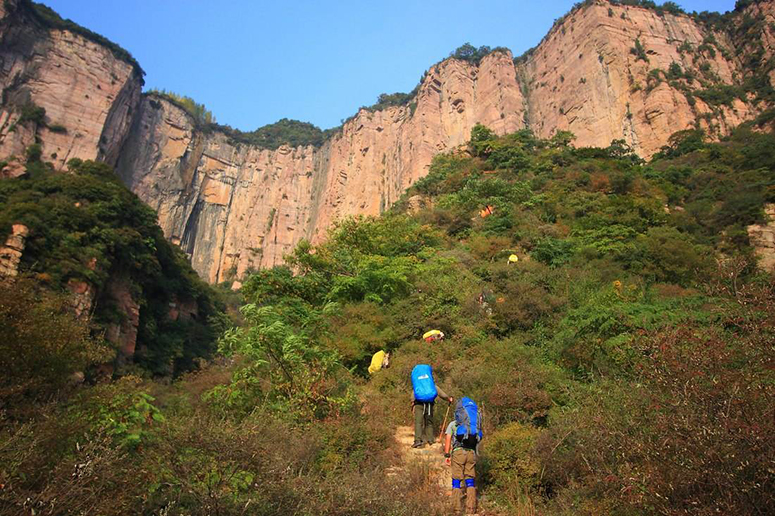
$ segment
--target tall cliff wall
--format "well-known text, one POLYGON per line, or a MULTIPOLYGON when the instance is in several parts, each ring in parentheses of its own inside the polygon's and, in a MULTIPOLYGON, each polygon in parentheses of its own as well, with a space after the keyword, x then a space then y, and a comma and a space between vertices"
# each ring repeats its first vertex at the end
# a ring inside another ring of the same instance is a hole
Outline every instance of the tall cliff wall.
POLYGON ((465 143, 475 122, 482 122, 502 133, 514 131, 524 126, 523 102, 510 53, 493 53, 476 66, 459 60, 448 60, 431 69, 421 85, 414 107, 396 107, 374 112, 362 110, 321 148, 305 147, 268 150, 231 142, 223 133, 197 130, 193 120, 179 107, 159 97, 146 96, 140 110, 120 158, 117 170, 126 184, 159 213, 159 221, 166 234, 191 255, 194 268, 210 281, 221 281, 234 275, 241 276, 247 269, 277 265, 301 238, 318 240, 338 217, 357 214, 377 215, 391 205, 415 181, 426 174, 433 155, 465 143))
POLYGON ((742 73, 740 62, 733 55, 734 46, 724 34, 710 30, 686 15, 658 14, 654 10, 596 2, 590 6, 575 11, 554 27, 520 68, 528 98, 528 118, 531 126, 538 135, 547 137, 557 130, 569 130, 577 136, 576 144, 606 147, 615 139, 623 139, 644 157, 649 157, 663 146, 672 133, 691 128, 697 123, 711 134, 722 135, 752 116, 752 106, 735 97, 730 105, 709 105, 692 93, 710 84, 732 84, 742 73))
POLYGON ((218 129, 199 127, 183 109, 158 96, 140 96, 142 77, 138 69, 93 41, 71 32, 44 27, 24 7, 26 0, 10 0, 0 7, 0 83, 4 89, 0 114, 0 156, 19 155, 36 139, 43 144, 43 157, 60 167, 71 157, 102 159, 114 165, 125 183, 159 213, 159 221, 167 236, 188 252, 197 271, 210 282, 239 277, 251 268, 273 266, 303 237, 317 242, 338 217, 356 214, 377 215, 386 209, 416 180, 426 174, 433 155, 465 143, 474 124, 483 123, 500 134, 528 127, 544 138, 564 129, 575 133, 577 145, 608 146, 613 139, 623 139, 645 158, 651 156, 677 131, 700 126, 713 136, 724 135, 734 126, 770 107, 742 85, 755 72, 748 55, 757 55, 762 69, 768 68, 775 40, 770 24, 775 18, 775 0, 756 3, 726 21, 727 27, 702 23, 691 17, 593 0, 561 19, 535 49, 513 63, 510 53, 495 51, 477 64, 450 58, 430 68, 411 104, 377 111, 363 109, 321 147, 264 149, 236 142, 218 129), (46 123, 19 122, 21 106, 30 101, 46 108, 46 123))

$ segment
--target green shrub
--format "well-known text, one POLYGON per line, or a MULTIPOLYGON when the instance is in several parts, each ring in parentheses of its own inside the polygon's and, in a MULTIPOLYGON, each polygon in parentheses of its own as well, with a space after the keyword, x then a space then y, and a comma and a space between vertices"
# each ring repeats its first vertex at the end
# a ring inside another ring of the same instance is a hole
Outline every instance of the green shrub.
POLYGON ((534 491, 539 486, 541 470, 540 463, 533 457, 533 450, 539 431, 532 427, 518 423, 510 423, 500 428, 487 438, 486 451, 488 475, 500 489, 500 494, 513 503, 521 499, 525 491, 534 491))
POLYGON ((27 122, 31 122, 38 125, 45 125, 46 109, 31 102, 25 104, 21 107, 19 119, 17 121, 18 124, 23 124, 27 122))

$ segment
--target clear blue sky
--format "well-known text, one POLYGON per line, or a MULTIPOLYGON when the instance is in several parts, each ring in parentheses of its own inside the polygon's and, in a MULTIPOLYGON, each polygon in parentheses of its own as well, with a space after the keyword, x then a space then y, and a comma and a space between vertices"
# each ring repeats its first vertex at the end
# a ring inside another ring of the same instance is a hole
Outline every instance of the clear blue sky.
MULTIPOLYGON (((203 102, 220 122, 248 131, 285 117, 309 121, 325 129, 337 125, 363 105, 373 104, 380 93, 412 90, 427 67, 447 56, 462 43, 508 47, 517 55, 538 43, 555 20, 571 9, 574 0, 482 0, 478 2, 451 0, 290 0, 42 0, 61 15, 111 39, 131 52, 146 71, 146 88, 165 88, 203 102)), ((734 0, 678 0, 686 11, 728 11, 734 7, 734 0)))

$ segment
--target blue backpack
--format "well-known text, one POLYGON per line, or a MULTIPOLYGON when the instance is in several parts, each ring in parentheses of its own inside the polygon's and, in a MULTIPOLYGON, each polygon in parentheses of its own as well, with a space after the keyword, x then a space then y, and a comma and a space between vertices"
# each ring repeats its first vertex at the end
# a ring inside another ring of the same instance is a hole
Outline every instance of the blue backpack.
POLYGON ((429 403, 435 401, 437 394, 437 390, 433 379, 431 367, 425 364, 419 364, 414 367, 411 374, 412 383, 415 401, 422 403, 429 403))
POLYGON ((456 438, 465 448, 475 448, 477 443, 483 438, 478 408, 475 402, 471 399, 467 397, 463 397, 456 405, 455 414, 455 420, 457 425, 456 438))

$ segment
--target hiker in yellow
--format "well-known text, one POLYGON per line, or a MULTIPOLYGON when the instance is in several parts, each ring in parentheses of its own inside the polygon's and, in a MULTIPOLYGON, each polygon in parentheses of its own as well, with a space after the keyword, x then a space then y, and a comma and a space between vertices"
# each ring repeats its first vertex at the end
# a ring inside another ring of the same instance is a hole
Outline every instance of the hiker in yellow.
POLYGON ((451 466, 452 485, 455 510, 459 515, 463 513, 463 497, 466 497, 466 514, 476 514, 477 509, 475 471, 477 460, 477 446, 482 437, 481 424, 478 407, 474 401, 464 396, 458 402, 455 409, 455 416, 446 428, 444 451, 447 465, 451 466))
POLYGON ((370 365, 368 369, 369 374, 375 374, 385 367, 385 369, 389 367, 390 359, 390 353, 380 350, 373 355, 370 365))

